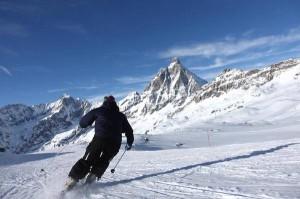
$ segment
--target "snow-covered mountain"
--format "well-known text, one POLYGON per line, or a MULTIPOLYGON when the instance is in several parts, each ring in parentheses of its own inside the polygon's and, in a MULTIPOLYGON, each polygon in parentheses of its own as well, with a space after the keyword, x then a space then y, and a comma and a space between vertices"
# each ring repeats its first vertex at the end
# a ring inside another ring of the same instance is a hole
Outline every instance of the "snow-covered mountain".
MULTIPOLYGON (((209 83, 195 75, 182 65, 178 58, 174 58, 169 65, 158 72, 142 93, 133 92, 119 102, 120 108, 128 117, 136 134, 161 134, 201 128, 206 122, 231 123, 250 125, 263 124, 269 124, 273 122, 288 121, 287 118, 295 118, 289 121, 300 120, 300 98, 299 94, 300 82, 300 61, 295 59, 286 60, 263 68, 246 71, 235 69, 226 69, 209 83)), ((69 96, 65 96, 55 102, 33 106, 17 105, 8 105, 0 109, 0 143, 12 152, 25 152, 45 147, 51 148, 64 144, 89 141, 93 134, 93 129, 78 129, 78 122, 81 116, 96 105, 83 100, 73 98, 69 96)))
POLYGON ((187 99, 189 97, 196 94, 197 91, 200 90, 201 86, 207 83, 207 81, 198 77, 193 73, 187 69, 183 66, 178 58, 173 58, 169 66, 160 70, 157 74, 146 87, 143 93, 134 92, 130 94, 124 99, 120 101, 120 106, 122 111, 126 113, 128 117, 139 116, 144 116, 160 110, 167 106, 171 104, 174 106, 181 106, 187 99))
POLYGON ((292 59, 268 66, 259 70, 258 69, 247 71, 236 70, 236 69, 223 71, 215 80, 208 84, 204 85, 193 100, 178 113, 172 113, 172 119, 177 122, 183 121, 189 118, 186 126, 190 126, 197 123, 212 121, 210 122, 230 123, 250 125, 266 124, 269 125, 276 123, 280 123, 284 121, 298 121, 300 118, 300 114, 299 110, 300 106, 300 60, 292 59), (197 114, 197 120, 191 121, 190 117, 197 114))
POLYGON ((78 121, 84 113, 91 106, 89 102, 82 100, 73 98, 69 96, 63 96, 62 98, 52 103, 32 106, 28 106, 20 104, 7 105, 0 109, 0 142, 9 150, 17 153, 37 149, 50 140, 57 134, 76 127, 78 123, 78 121))
POLYGON ((294 67, 300 63, 299 60, 291 59, 284 61, 271 65, 260 70, 259 69, 255 69, 248 71, 244 71, 236 69, 226 69, 220 74, 216 77, 214 81, 202 88, 198 95, 195 98, 197 102, 198 102, 204 99, 216 96, 217 97, 231 90, 236 89, 244 89, 246 90, 250 88, 262 86, 266 83, 271 81, 275 77, 279 76, 283 73, 290 68, 294 67))
MULTIPOLYGON (((161 73, 158 74, 151 82, 145 91, 140 95, 136 92, 129 95, 124 100, 120 102, 121 109, 128 115, 135 128, 135 132, 142 133, 150 133, 154 134, 171 132, 179 128, 188 128, 191 122, 199 123, 214 119, 218 115, 225 115, 243 108, 247 109, 247 103, 251 103, 256 100, 258 104, 265 101, 272 94, 278 94, 283 91, 287 91, 286 87, 289 82, 291 85, 287 95, 296 95, 290 98, 296 98, 298 94, 297 85, 300 83, 298 77, 300 73, 299 65, 300 61, 296 59, 290 59, 266 67, 261 69, 257 69, 246 71, 235 69, 226 69, 215 78, 212 82, 204 84, 203 81, 195 86, 192 92, 185 92, 177 96, 183 96, 181 101, 175 96, 170 100, 157 106, 155 102, 151 101, 151 97, 156 95, 148 95, 149 89, 153 91, 155 87, 157 79, 161 73), (151 107, 150 111, 146 111, 147 107, 151 107), (281 87, 278 85, 285 85, 281 87)), ((162 71, 167 71, 175 65, 181 65, 174 62, 167 68, 162 71)), ((275 100, 281 100, 280 95, 276 95, 275 100)), ((200 82, 193 79, 194 75, 191 75, 192 82, 200 82)), ((185 86, 185 91, 189 90, 190 86, 185 86)), ((167 96, 168 92, 158 92, 161 93, 167 96)), ((174 85, 174 81, 169 81, 170 85, 174 85)), ((272 118, 272 116, 268 116, 265 120, 272 118)), ((251 114, 245 121, 250 120, 251 114)), ((265 106, 265 111, 269 111, 265 106)))

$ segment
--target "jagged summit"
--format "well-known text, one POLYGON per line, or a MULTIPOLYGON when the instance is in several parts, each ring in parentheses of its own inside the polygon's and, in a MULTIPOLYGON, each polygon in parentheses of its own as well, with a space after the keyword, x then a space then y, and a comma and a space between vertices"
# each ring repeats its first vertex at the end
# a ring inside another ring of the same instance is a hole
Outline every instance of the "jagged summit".
POLYGON ((160 69, 160 70, 145 88, 143 94, 135 93, 128 95, 125 99, 120 102, 121 109, 126 112, 130 116, 131 109, 139 109, 134 112, 139 112, 143 115, 149 113, 159 110, 169 104, 180 105, 185 102, 187 98, 196 93, 196 91, 200 89, 200 87, 208 82, 198 77, 193 73, 184 67, 180 61, 176 56, 167 67, 160 69))
POLYGON ((69 95, 63 95, 63 96, 54 102, 50 103, 49 106, 49 107, 53 108, 57 107, 68 106, 73 104, 81 100, 76 100, 76 99, 69 95))
POLYGON ((171 60, 171 61, 168 67, 170 69, 177 66, 178 67, 183 67, 179 58, 177 57, 173 57, 171 60))
POLYGON ((172 58, 171 59, 171 63, 174 63, 172 62, 177 63, 179 64, 180 63, 180 59, 178 57, 174 57, 172 58))
POLYGON ((168 67, 161 69, 145 89, 145 92, 151 93, 156 92, 155 95, 160 96, 165 93, 168 93, 168 97, 170 98, 177 96, 177 95, 188 96, 193 92, 199 89, 203 84, 208 83, 204 80, 199 78, 193 73, 184 67, 180 62, 179 58, 176 57, 171 60, 171 62, 168 67))

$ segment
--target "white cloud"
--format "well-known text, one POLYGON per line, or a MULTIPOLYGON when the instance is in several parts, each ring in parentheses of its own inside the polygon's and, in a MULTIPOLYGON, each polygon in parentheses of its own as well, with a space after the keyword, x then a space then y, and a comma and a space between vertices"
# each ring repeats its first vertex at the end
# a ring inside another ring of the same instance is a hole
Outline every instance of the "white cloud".
POLYGON ((241 35, 244 37, 248 37, 252 35, 255 31, 255 29, 251 29, 246 31, 241 35))
POLYGON ((12 76, 12 73, 7 69, 9 68, 4 67, 6 66, 0 65, 0 70, 6 74, 6 75, 11 76, 12 76))
POLYGON ((18 66, 14 67, 14 70, 17 72, 28 72, 33 73, 31 72, 42 73, 48 73, 52 71, 47 67, 41 66, 30 66, 24 65, 26 66, 18 66))
POLYGON ((75 87, 63 88, 51 89, 46 92, 50 93, 65 92, 73 90, 92 90, 100 88, 96 86, 79 86, 75 87))
POLYGON ((150 75, 146 76, 140 76, 136 77, 128 76, 117 78, 116 79, 117 81, 122 83, 123 84, 129 84, 144 83, 150 81, 153 77, 153 75, 150 75))
POLYGON ((23 25, 14 23, 1 23, 0 26, 0 35, 6 35, 10 36, 25 37, 29 35, 29 34, 28 30, 23 25))
POLYGON ((229 58, 223 57, 222 58, 218 57, 215 58, 213 63, 212 64, 204 65, 200 66, 190 67, 191 70, 198 70, 202 71, 207 70, 224 67, 230 67, 230 65, 248 62, 251 61, 257 61, 262 58, 273 57, 284 54, 295 53, 300 53, 300 46, 296 46, 287 50, 271 49, 263 51, 265 52, 250 53, 250 52, 245 55, 241 55, 233 58, 229 58))
POLYGON ((19 53, 9 48, 2 46, 0 46, 0 52, 1 54, 5 54, 11 56, 17 56, 18 54, 19 53))
POLYGON ((256 54, 251 54, 251 55, 228 59, 224 58, 220 58, 218 57, 214 59, 214 63, 212 64, 200 66, 192 67, 189 68, 192 70, 207 70, 224 67, 225 66, 229 67, 232 64, 234 64, 242 62, 254 60, 260 57, 262 57, 262 55, 256 54))
POLYGON ((103 98, 106 96, 112 95, 113 96, 118 100, 119 100, 125 97, 130 93, 134 91, 132 90, 128 90, 128 91, 112 92, 110 92, 103 94, 93 96, 89 96, 88 95, 87 100, 92 102, 99 101, 103 101, 103 98))
POLYGON ((64 92, 70 90, 66 88, 58 88, 56 89, 51 89, 46 92, 51 93, 64 92))
POLYGON ((56 28, 58 28, 58 29, 74 33, 79 34, 86 35, 88 33, 86 29, 80 24, 65 24, 63 25, 57 25, 56 28))
POLYGON ((72 89, 86 90, 92 90, 100 88, 97 86, 77 86, 79 87, 75 87, 72 89))
POLYGON ((40 13, 43 11, 40 6, 39 8, 37 5, 31 4, 28 2, 23 1, 15 2, 17 1, 12 1, 6 0, 8 1, 2 0, 0 3, 0 10, 3 11, 15 13, 25 14, 29 14, 33 15, 39 13, 40 13))
POLYGON ((199 74, 197 75, 204 79, 210 81, 214 79, 220 72, 221 71, 214 71, 216 72, 212 72, 201 74, 199 74))
POLYGON ((208 57, 209 58, 215 56, 229 56, 236 55, 245 51, 257 48, 263 48, 281 45, 282 44, 286 44, 300 41, 300 28, 290 29, 286 34, 276 35, 272 35, 260 37, 249 39, 241 38, 243 39, 233 39, 215 42, 207 43, 203 43, 197 44, 190 46, 177 47, 171 48, 165 51, 160 53, 160 57, 167 58, 177 56, 181 57, 196 56, 208 57))

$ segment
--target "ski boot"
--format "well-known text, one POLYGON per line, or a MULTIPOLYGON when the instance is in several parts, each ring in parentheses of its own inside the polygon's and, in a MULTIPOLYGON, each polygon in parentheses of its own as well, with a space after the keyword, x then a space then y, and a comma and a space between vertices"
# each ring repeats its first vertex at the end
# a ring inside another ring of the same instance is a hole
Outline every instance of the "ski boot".
POLYGON ((85 184, 89 184, 93 183, 97 180, 97 176, 92 173, 89 173, 86 178, 85 184))
POLYGON ((79 180, 76 180, 70 177, 69 176, 65 184, 65 190, 68 191, 74 188, 78 181, 79 180))

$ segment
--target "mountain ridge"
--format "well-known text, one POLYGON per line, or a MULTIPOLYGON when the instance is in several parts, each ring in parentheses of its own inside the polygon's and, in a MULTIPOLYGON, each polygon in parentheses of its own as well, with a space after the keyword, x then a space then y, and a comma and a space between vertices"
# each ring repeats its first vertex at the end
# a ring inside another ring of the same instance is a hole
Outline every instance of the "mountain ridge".
MULTIPOLYGON (((126 114, 134 128, 135 132, 140 134, 147 133, 157 133, 170 132, 170 129, 177 128, 178 124, 184 124, 194 121, 204 121, 208 118, 218 115, 226 114, 232 111, 236 111, 246 106, 243 98, 263 95, 273 89, 271 82, 289 71, 293 70, 292 76, 297 83, 300 71, 297 71, 300 63, 299 59, 291 59, 274 64, 261 69, 255 69, 248 71, 244 71, 236 69, 226 69, 221 73, 212 81, 208 83, 197 76, 184 67, 178 59, 173 59, 169 66, 161 69, 148 85, 142 93, 133 92, 119 102, 120 110, 126 114), (245 93, 236 99, 225 99, 230 97, 230 93, 239 91, 245 93), (268 83, 270 83, 266 91, 258 90, 268 83), (191 115, 197 115, 197 110, 208 117, 201 115, 195 118, 191 115), (222 106, 221 98, 228 101, 222 106), (217 104, 217 100, 221 105, 217 104), (206 111, 201 112, 202 109, 206 111)), ((63 97, 51 103, 28 106, 21 104, 11 104, 0 108, 0 145, 4 145, 6 149, 16 153, 22 153, 41 149, 45 146, 52 147, 58 146, 87 139, 89 134, 93 134, 93 129, 82 129, 78 128, 78 122, 81 116, 94 107, 92 103, 78 98, 76 99, 70 96, 63 96, 63 97)))

